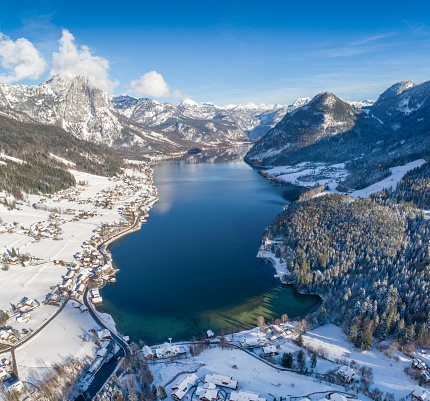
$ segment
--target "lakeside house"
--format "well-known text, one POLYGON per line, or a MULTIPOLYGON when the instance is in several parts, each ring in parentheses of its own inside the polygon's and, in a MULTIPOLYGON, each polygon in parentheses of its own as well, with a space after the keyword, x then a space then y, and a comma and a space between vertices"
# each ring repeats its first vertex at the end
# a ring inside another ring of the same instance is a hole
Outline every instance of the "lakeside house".
POLYGON ((164 358, 173 357, 185 352, 185 350, 181 350, 179 346, 177 345, 173 345, 169 343, 166 342, 159 347, 155 349, 157 359, 158 358, 164 358))
POLYGON ((224 376, 217 374, 207 374, 205 377, 205 383, 211 383, 218 386, 226 387, 232 389, 237 389, 238 385, 238 381, 232 379, 232 377, 224 376))
POLYGON ((240 390, 239 392, 231 392, 229 400, 232 401, 268 401, 264 398, 261 398, 258 393, 254 393, 249 391, 240 390))
POLYGON ((149 346, 144 346, 142 349, 142 353, 145 359, 148 360, 154 358, 154 354, 152 350, 149 346))
POLYGON ((198 379, 198 377, 193 373, 184 379, 177 382, 172 386, 172 390, 174 391, 172 394, 172 398, 178 401, 182 400, 182 399, 193 386, 194 386, 198 379))

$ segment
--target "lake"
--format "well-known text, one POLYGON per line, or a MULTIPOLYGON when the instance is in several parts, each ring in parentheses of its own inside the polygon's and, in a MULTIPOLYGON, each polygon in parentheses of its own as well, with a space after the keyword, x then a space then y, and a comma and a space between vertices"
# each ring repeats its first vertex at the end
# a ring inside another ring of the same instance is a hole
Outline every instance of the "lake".
POLYGON ((284 286, 273 278, 273 269, 270 263, 264 264, 256 257, 264 229, 289 201, 297 197, 298 187, 277 185, 265 179, 243 162, 243 149, 238 155, 230 150, 208 155, 202 154, 194 155, 183 161, 161 163, 155 167, 154 179, 160 199, 149 213, 147 224, 139 231, 122 238, 110 246, 114 264, 119 270, 116 284, 105 286, 101 291, 104 302, 98 309, 112 315, 120 331, 135 341, 140 339, 150 345, 164 342, 170 337, 177 341, 203 336, 208 328, 217 333, 229 333, 256 326, 257 317, 263 315, 268 322, 286 313, 290 317, 302 316, 316 309, 321 303, 319 296, 299 295, 291 286, 284 286))

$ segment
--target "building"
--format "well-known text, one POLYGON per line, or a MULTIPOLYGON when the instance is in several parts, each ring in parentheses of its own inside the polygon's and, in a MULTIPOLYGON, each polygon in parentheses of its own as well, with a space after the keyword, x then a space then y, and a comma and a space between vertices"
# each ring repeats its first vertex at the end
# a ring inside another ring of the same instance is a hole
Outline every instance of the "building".
POLYGON ((356 373, 354 369, 353 369, 348 366, 342 366, 336 371, 336 375, 339 379, 345 383, 351 383, 354 377, 355 373, 356 373))
POLYGON ((414 390, 411 394, 412 398, 412 400, 419 401, 427 401, 429 398, 429 396, 426 390, 423 388, 419 386, 416 386, 414 390))
POLYGON ((278 355, 278 352, 276 346, 272 345, 268 346, 263 347, 263 351, 262 353, 264 357, 266 357, 278 355))
POLYGON ((211 383, 218 386, 225 387, 232 389, 237 389, 238 385, 238 381, 232 379, 232 377, 223 376, 218 374, 214 374, 210 375, 208 373, 205 377, 205 383, 211 383))
POLYGON ((16 318, 16 322, 19 323, 25 323, 31 320, 31 316, 30 313, 26 312, 28 313, 22 313, 17 317, 16 318))
POLYGON ((202 401, 215 401, 219 399, 220 397, 219 390, 217 389, 215 384, 211 383, 206 383, 202 386, 197 388, 195 393, 198 398, 202 401))
POLYGON ((154 358, 154 354, 152 350, 149 346, 144 346, 142 349, 142 353, 146 360, 154 358))
POLYGON ((172 386, 172 398, 178 401, 180 401, 195 384, 198 379, 198 377, 193 373, 181 381, 179 381, 172 386))
POLYGON ((160 346, 160 347, 155 349, 157 359, 158 358, 166 358, 176 356, 180 354, 181 352, 179 346, 170 344, 170 343, 165 342, 165 343, 160 346))
POLYGON ((236 392, 232 392, 230 395, 230 401, 266 401, 266 399, 265 398, 261 398, 258 393, 254 393, 249 391, 240 390, 242 391, 236 392))

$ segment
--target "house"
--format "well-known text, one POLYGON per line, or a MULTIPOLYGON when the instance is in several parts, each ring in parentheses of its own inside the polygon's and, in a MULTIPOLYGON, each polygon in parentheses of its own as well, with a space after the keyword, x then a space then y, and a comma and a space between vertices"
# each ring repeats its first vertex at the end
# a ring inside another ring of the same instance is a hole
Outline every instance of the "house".
POLYGON ((2 368, 0 368, 0 381, 3 381, 7 376, 8 378, 8 373, 2 368))
POLYGON ((264 357, 275 356, 273 355, 278 355, 278 352, 276 346, 272 345, 268 346, 263 347, 263 353, 262 353, 264 357))
POLYGON ((97 335, 98 335, 99 340, 109 339, 110 341, 112 338, 112 336, 109 330, 105 329, 101 329, 103 330, 98 331, 97 335))
POLYGON ((421 401, 427 401, 429 398, 429 396, 426 390, 423 388, 419 386, 416 386, 412 393, 411 392, 412 400, 421 401))
POLYGON ((17 317, 16 318, 16 322, 19 323, 25 323, 31 320, 31 316, 30 313, 22 313, 17 317))
POLYGON ((88 313, 89 310, 88 309, 85 305, 81 305, 79 309, 80 309, 81 313, 88 313))
POLYGON ((22 382, 18 379, 14 373, 12 373, 9 378, 3 381, 3 384, 10 394, 11 393, 23 390, 24 386, 22 382))
POLYGON ((426 367, 426 363, 416 358, 415 358, 412 363, 412 367, 417 370, 421 371, 425 371, 426 367))
POLYGON ((215 401, 219 399, 220 398, 220 394, 218 389, 217 389, 215 384, 211 383, 206 383, 202 386, 197 388, 195 393, 198 398, 202 401, 215 401))
POLYGON ((24 312, 39 305, 37 303, 34 299, 26 297, 25 297, 16 305, 18 310, 19 309, 22 312, 24 312))
POLYGON ((335 373, 338 378, 345 383, 351 383, 354 377, 355 373, 356 373, 354 369, 353 369, 348 366, 341 366, 335 373))
POLYGON ((266 339, 262 336, 249 336, 251 337, 246 337, 242 339, 241 339, 240 343, 242 347, 247 348, 252 348, 261 347, 265 345, 266 343, 266 339))
POLYGON ((142 349, 142 353, 146 360, 154 358, 154 354, 152 350, 149 346, 144 346, 142 349))
POLYGON ((215 385, 229 388, 233 389, 237 389, 238 385, 238 381, 232 379, 232 377, 223 376, 218 374, 207 374, 205 377, 205 383, 212 383, 215 385))
POLYGON ((265 398, 261 398, 258 393, 254 393, 249 391, 240 390, 242 391, 236 392, 233 391, 230 395, 230 401, 266 401, 266 399, 265 398))
POLYGON ((178 401, 180 401, 195 384, 198 379, 198 377, 193 373, 181 381, 179 381, 172 386, 172 398, 178 401))
POLYGON ((1 330, 0 331, 0 342, 2 342, 6 344, 11 344, 17 341, 15 335, 11 329, 3 329, 1 330))
POLYGON ((179 346, 170 344, 166 342, 165 343, 160 346, 160 347, 155 349, 157 359, 158 358, 166 358, 176 356, 181 353, 179 346))
POLYGON ((0 364, 2 367, 6 367, 11 365, 11 363, 7 358, 3 358, 0 360, 0 364))

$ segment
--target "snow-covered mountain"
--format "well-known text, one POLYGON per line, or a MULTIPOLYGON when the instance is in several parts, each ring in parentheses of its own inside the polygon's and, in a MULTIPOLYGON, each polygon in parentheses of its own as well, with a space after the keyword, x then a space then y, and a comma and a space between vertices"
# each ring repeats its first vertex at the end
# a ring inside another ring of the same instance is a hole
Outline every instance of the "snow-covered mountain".
POLYGON ((285 114, 308 102, 308 98, 301 99, 291 106, 277 105, 257 105, 250 103, 238 105, 218 106, 210 102, 198 103, 189 99, 183 100, 177 104, 161 103, 151 99, 138 99, 124 95, 112 98, 112 102, 116 110, 123 115, 139 123, 167 132, 175 133, 195 142, 216 143, 227 139, 232 142, 258 138, 264 135, 282 119, 285 114))
POLYGON ((360 109, 328 92, 316 95, 313 99, 285 115, 283 119, 260 140, 250 151, 247 156, 247 160, 251 161, 262 160, 266 158, 271 158, 279 154, 302 148, 310 145, 328 136, 334 135, 345 132, 354 126, 357 114, 359 114, 360 109))
POLYGON ((0 85, 0 113, 22 121, 30 121, 59 126, 81 139, 113 147, 148 152, 161 152, 182 150, 192 147, 191 143, 175 135, 166 134, 154 129, 143 126, 117 113, 105 91, 95 88, 88 77, 78 76, 55 76, 38 85, 0 85))
POLYGON ((376 102, 369 101, 359 102, 345 102, 330 93, 319 94, 306 105, 288 114, 256 144, 246 155, 245 160, 254 165, 263 166, 296 165, 306 162, 331 163, 346 163, 351 175, 344 183, 345 187, 360 189, 390 175, 389 168, 410 161, 430 158, 430 81, 416 85, 409 81, 403 81, 393 85, 380 95, 376 102))

